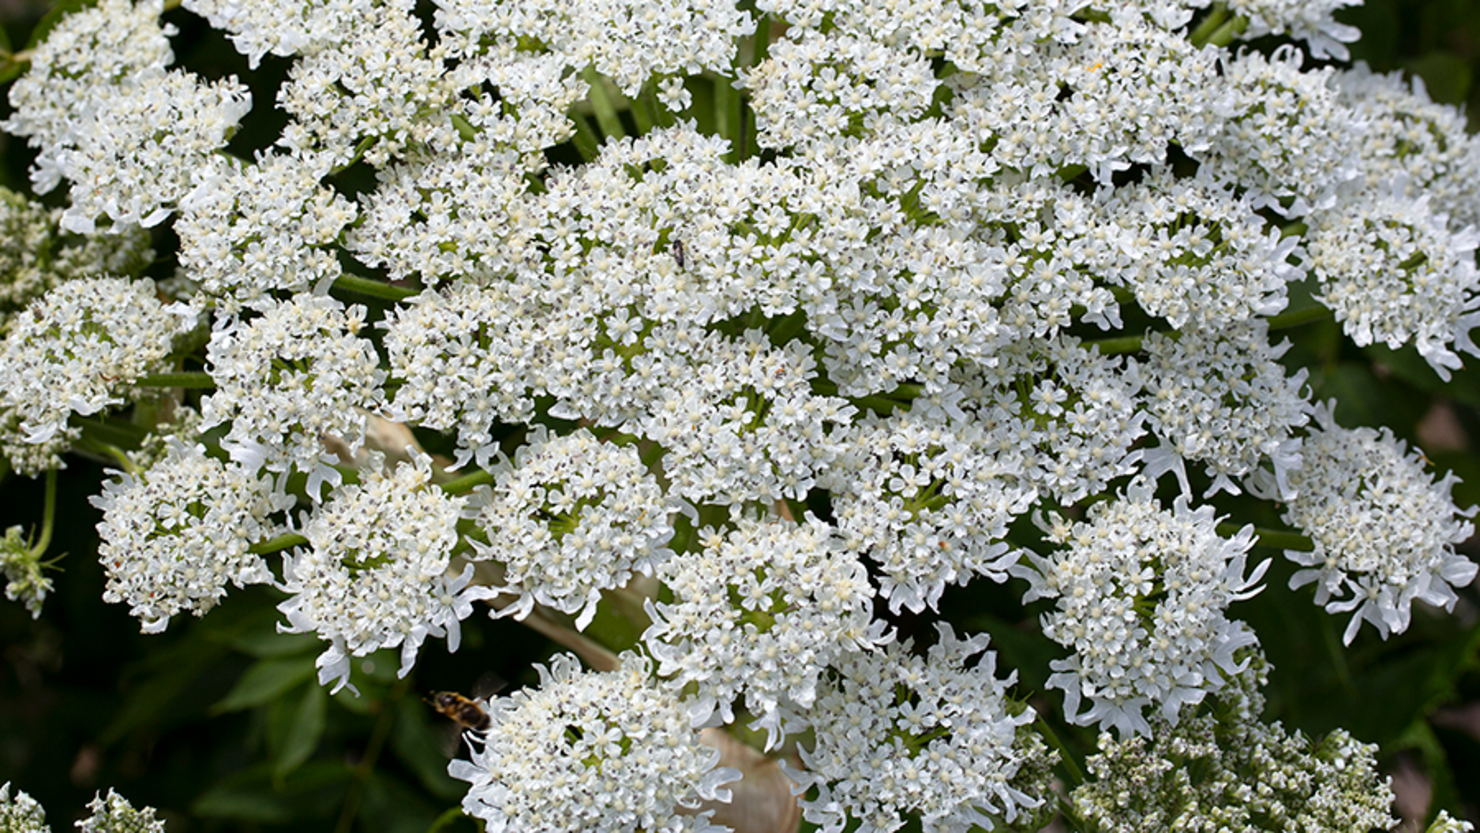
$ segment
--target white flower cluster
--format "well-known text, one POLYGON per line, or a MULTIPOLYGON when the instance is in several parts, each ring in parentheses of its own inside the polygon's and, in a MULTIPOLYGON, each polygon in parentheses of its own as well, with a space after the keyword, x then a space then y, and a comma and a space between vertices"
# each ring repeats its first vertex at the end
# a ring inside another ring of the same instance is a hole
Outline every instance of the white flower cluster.
POLYGON ((195 327, 197 311, 182 303, 164 304, 157 298, 153 281, 102 277, 69 281, 54 288, 13 319, 0 346, 0 413, 19 430, 6 431, 3 453, 18 470, 31 474, 59 465, 59 455, 79 433, 67 423, 72 414, 87 416, 142 397, 134 385, 141 376, 170 369, 167 358, 175 337, 195 327))
POLYGON ((431 486, 430 458, 423 455, 386 473, 377 454, 360 471, 360 482, 337 487, 306 521, 302 533, 310 544, 284 559, 281 589, 291 596, 278 607, 289 619, 283 632, 316 633, 331 644, 318 660, 320 682, 334 682, 334 691, 348 684, 351 658, 383 648, 401 647, 401 677, 412 669, 418 649, 427 636, 446 636, 451 651, 460 643, 460 622, 472 613, 472 602, 496 596, 496 590, 469 584, 474 570, 470 564, 456 578, 448 574, 452 550, 459 539, 456 528, 465 501, 431 486))
POLYGON ((280 531, 270 516, 289 508, 291 502, 275 487, 270 477, 255 475, 239 466, 207 456, 202 445, 188 446, 175 441, 164 458, 139 474, 123 473, 105 483, 103 493, 91 500, 104 514, 98 526, 100 538, 99 557, 108 575, 104 601, 127 603, 145 632, 161 632, 174 614, 184 610, 203 615, 224 596, 228 582, 238 587, 274 581, 264 559, 249 548, 280 531))
POLYGON ((0 328, 4 328, 11 318, 63 281, 85 276, 138 274, 154 257, 148 236, 142 229, 103 236, 79 236, 68 234, 59 227, 64 208, 50 209, 15 192, 0 186, 0 328))
POLYGON ((1245 624, 1225 618, 1229 603, 1252 597, 1263 588, 1256 585, 1270 562, 1263 562, 1246 578, 1246 554, 1253 542, 1253 527, 1246 527, 1230 540, 1218 535, 1211 505, 1190 510, 1186 496, 1177 499, 1171 512, 1161 509, 1144 481, 1135 482, 1124 497, 1092 506, 1087 521, 1072 524, 1058 517, 1046 529, 1049 541, 1064 548, 1047 556, 1029 555, 1029 563, 1013 569, 1032 584, 1024 599, 1051 598, 1057 607, 1042 617, 1044 635, 1075 652, 1069 658, 1052 661, 1048 686, 1065 691, 1065 716, 1072 722, 1116 727, 1123 736, 1147 732, 1146 706, 1154 707, 1165 721, 1175 724, 1184 706, 1198 703, 1241 669, 1234 653, 1258 640, 1245 624), (1082 697, 1092 703, 1086 713, 1078 713, 1082 697))
POLYGON ((258 308, 273 306, 274 292, 297 292, 324 287, 342 272, 334 253, 326 248, 356 216, 352 204, 319 182, 324 170, 312 160, 281 154, 259 158, 255 164, 227 164, 195 188, 182 203, 180 217, 173 226, 180 239, 179 264, 207 296, 219 299, 221 313, 236 313, 236 303, 258 308))
POLYGON ((988 436, 988 447, 1006 471, 1022 470, 1019 476, 1040 493, 1067 504, 1105 490, 1112 480, 1135 471, 1143 452, 1131 447, 1144 433, 1144 412, 1137 408, 1135 379, 1120 357, 1108 357, 1068 336, 1049 341, 1027 340, 1015 344, 996 359, 995 366, 982 368, 964 379, 958 406, 973 415, 988 436))
POLYGON ((1464 114, 1452 106, 1433 103, 1420 77, 1414 76, 1406 82, 1401 73, 1376 74, 1360 61, 1355 67, 1334 77, 1342 103, 1358 112, 1369 128, 1363 135, 1360 150, 1364 185, 1369 188, 1396 181, 1404 182, 1406 194, 1416 199, 1426 196, 1432 213, 1447 216, 1454 231, 1480 224, 1480 211, 1469 185, 1480 172, 1480 145, 1469 139, 1464 114))
POLYGON ((1178 179, 1168 167, 1154 168, 1141 182, 1111 191, 1100 215, 1120 232, 1112 239, 1120 248, 1110 263, 1099 266, 1103 274, 1130 290, 1143 310, 1179 329, 1189 326, 1221 327, 1280 312, 1286 305, 1286 285, 1304 276, 1287 261, 1300 239, 1293 236, 1282 239, 1278 230, 1266 227, 1246 198, 1240 200, 1205 175, 1178 179))
POLYGON ((887 641, 884 621, 872 619, 870 606, 873 593, 865 568, 821 521, 810 517, 802 524, 740 520, 733 531, 701 530, 699 551, 669 561, 657 574, 673 595, 672 602, 647 603, 652 623, 643 640, 658 662, 657 673, 678 690, 695 683, 699 692, 685 703, 696 725, 734 721, 733 702, 741 695, 774 746, 779 739, 782 719, 789 707, 810 708, 824 668, 850 653, 870 650, 887 641))
MULTIPOLYGON (((905 825, 905 814, 917 814, 925 831, 995 828, 995 820, 1015 821, 1023 810, 1037 806, 1042 799, 1023 792, 1019 775, 1028 775, 1027 761, 1044 756, 1037 736, 1022 729, 1036 717, 1031 708, 1008 703, 1007 687, 1015 681, 1015 672, 1000 680, 995 675, 995 654, 984 652, 988 639, 985 635, 959 640, 949 626, 938 622, 939 638, 924 657, 911 653, 909 643, 889 645, 883 652, 852 655, 834 668, 804 720, 814 736, 812 748, 800 752, 805 769, 788 769, 799 794, 816 786, 817 794, 801 801, 806 819, 828 833, 849 829, 867 833, 888 833, 905 825), (968 658, 980 654, 977 663, 967 668, 968 658)), ((1030 785, 1040 795, 1043 784, 1030 785)))
POLYGON ((676 508, 666 500, 654 477, 646 470, 635 447, 601 442, 585 430, 553 438, 540 428, 517 453, 512 469, 502 473, 470 514, 490 543, 472 542, 480 559, 498 560, 505 570, 499 590, 519 597, 499 614, 526 617, 537 603, 576 616, 576 628, 583 631, 594 615, 603 590, 624 587, 637 574, 650 575, 674 554, 665 547, 674 534, 669 515, 676 508))
MULTIPOLYGON (((1316 583, 1316 603, 1333 613, 1354 612, 1343 638, 1350 645, 1363 621, 1371 623, 1382 636, 1407 630, 1414 600, 1452 610, 1457 598, 1454 589, 1468 585, 1476 576, 1478 566, 1453 548, 1474 534, 1474 525, 1466 520, 1476 509, 1460 510, 1449 494, 1456 477, 1451 474, 1436 482, 1424 469, 1424 457, 1411 451, 1387 429, 1344 429, 1335 423, 1330 403, 1315 409, 1317 425, 1303 445, 1303 465, 1290 474, 1289 484, 1295 496, 1288 499, 1283 519, 1312 539, 1312 551, 1285 550, 1286 557, 1304 567, 1291 578, 1291 588, 1316 583)), ((1257 484, 1267 498, 1274 487, 1267 473, 1257 484)))
POLYGON ((740 770, 717 766, 721 753, 699 744, 699 735, 675 695, 652 682, 650 662, 628 654, 619 669, 606 672, 583 672, 575 656, 555 655, 548 668, 537 666, 542 684, 490 702, 488 731, 471 733, 472 761, 453 761, 451 776, 471 783, 463 803, 464 811, 487 822, 490 833, 536 833, 577 830, 721 833, 730 829, 709 823, 713 811, 696 812, 701 800, 729 801, 730 793, 721 785, 740 779, 740 770))
MULTIPOLYGON (((590 0, 577 7, 557 0, 535 0, 509 7, 497 7, 475 0, 445 0, 439 2, 435 20, 439 34, 449 45, 451 55, 475 65, 486 64, 493 73, 520 48, 520 40, 540 42, 546 59, 554 68, 581 71, 590 68, 612 80, 625 96, 635 98, 656 78, 672 75, 695 75, 707 69, 724 75, 730 71, 737 40, 754 32, 754 19, 727 0, 684 0, 651 4, 604 0, 590 0)), ((683 94, 665 94, 665 103, 680 104, 683 94)))
MULTIPOLYGON (((1345 44, 1359 40, 1360 31, 1354 27, 1334 20, 1333 13, 1344 8, 1361 4, 1361 0, 1228 0, 1225 4, 1229 10, 1247 21, 1247 27, 1240 36, 1246 41, 1272 34, 1285 35, 1308 42, 1312 57, 1345 60, 1350 56, 1345 44)), ((1188 5, 1206 5, 1205 0, 1188 5)))
POLYGON ((868 419, 859 426, 854 443, 857 459, 840 466, 832 505, 835 521, 847 550, 865 553, 880 567, 879 593, 896 613, 903 607, 917 613, 936 606, 947 584, 965 584, 980 575, 1001 583, 1020 555, 1004 541, 1009 523, 1031 507, 1037 493, 1014 479, 1022 472, 1005 468, 989 447, 979 423, 964 421, 950 428, 907 411, 887 419, 868 419))
POLYGON ((1345 193, 1335 206, 1314 215, 1306 242, 1310 270, 1320 284, 1322 303, 1333 310, 1354 342, 1362 347, 1380 341, 1395 349, 1411 342, 1444 380, 1463 364, 1450 345, 1479 356, 1480 350, 1469 338, 1468 331, 1480 324, 1480 272, 1476 266, 1475 250, 1480 243, 1480 229, 1471 226, 1457 233, 1451 231, 1445 217, 1429 211, 1427 196, 1408 197, 1401 180, 1386 182, 1360 193, 1345 193))
POLYGON ((102 102, 136 74, 146 71, 160 72, 174 60, 168 39, 176 29, 159 24, 164 0, 144 0, 136 5, 130 0, 103 0, 96 5, 65 16, 37 46, 31 58, 30 69, 10 87, 9 100, 15 111, 2 127, 9 133, 26 137, 30 146, 40 149, 30 176, 40 193, 54 189, 64 175, 58 157, 70 145, 82 119, 90 119, 102 102))
POLYGON ((1288 216, 1298 216, 1333 199, 1336 186, 1358 177, 1359 149, 1367 124, 1352 109, 1341 105, 1332 81, 1335 69, 1302 70, 1303 56, 1299 50, 1286 45, 1268 57, 1250 50, 1222 60, 1225 76, 1221 81, 1235 92, 1232 114, 1204 160, 1215 178, 1236 185, 1250 197, 1256 207, 1268 207, 1288 216))
POLYGON ((1241 490, 1234 480, 1253 474, 1264 460, 1270 461, 1280 495, 1290 495, 1289 472, 1301 465, 1301 438, 1294 433, 1309 421, 1309 405, 1302 390, 1308 373, 1304 367, 1289 376, 1278 360, 1290 344, 1271 345, 1262 319, 1217 330, 1188 329, 1175 336, 1152 333, 1144 341, 1146 359, 1140 367, 1143 403, 1152 430, 1165 444, 1146 453, 1147 470, 1154 475, 1167 470, 1176 471, 1185 492, 1190 493, 1184 461, 1199 462, 1214 479, 1205 496, 1224 490, 1237 495, 1241 490))
POLYGON ((230 318, 217 322, 207 350, 208 367, 217 389, 201 403, 203 429, 229 422, 231 427, 222 442, 239 458, 279 473, 295 469, 320 473, 332 460, 321 439, 325 434, 339 438, 354 452, 362 444, 366 419, 364 410, 377 408, 383 396, 381 385, 386 376, 371 343, 358 335, 364 324, 364 307, 345 307, 332 298, 301 293, 249 320, 230 318))

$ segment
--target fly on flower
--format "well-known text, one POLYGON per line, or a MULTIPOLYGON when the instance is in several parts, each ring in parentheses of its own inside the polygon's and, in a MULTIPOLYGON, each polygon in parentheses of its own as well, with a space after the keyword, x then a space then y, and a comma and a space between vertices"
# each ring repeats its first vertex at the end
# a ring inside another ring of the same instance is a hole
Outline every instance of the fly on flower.
POLYGON ((470 698, 454 691, 444 691, 432 692, 426 701, 433 709, 456 723, 464 730, 485 732, 490 724, 490 719, 477 700, 485 700, 497 693, 507 686, 507 682, 494 672, 490 671, 482 675, 474 686, 474 697, 470 698))

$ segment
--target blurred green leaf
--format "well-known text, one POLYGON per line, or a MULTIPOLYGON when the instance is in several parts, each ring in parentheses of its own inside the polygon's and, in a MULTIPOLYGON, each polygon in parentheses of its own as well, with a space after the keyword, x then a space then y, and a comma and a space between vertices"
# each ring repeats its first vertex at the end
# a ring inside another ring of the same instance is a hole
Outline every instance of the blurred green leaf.
POLYGON ((257 623, 241 633, 232 635, 227 644, 232 648, 240 652, 256 658, 289 656, 299 654, 316 653, 323 648, 323 642, 313 634, 278 633, 276 629, 277 620, 275 615, 271 621, 257 623))
POLYGON ((1450 381, 1445 383, 1412 345, 1396 351, 1379 344, 1364 348, 1363 352, 1376 364, 1380 365, 1407 384, 1424 391, 1443 395, 1471 406, 1480 407, 1480 372, 1466 368, 1453 373, 1450 381))
POLYGON ((217 714, 262 705, 316 675, 315 659, 311 657, 289 657, 285 658, 265 658, 257 661, 243 674, 229 693, 212 707, 212 713, 217 714))
POLYGON ((281 707, 279 719, 269 722, 269 746, 274 752, 274 777, 282 778, 291 773, 309 759, 317 748, 324 733, 328 696, 323 687, 312 681, 305 686, 302 694, 296 701, 286 699, 273 704, 281 707))
POLYGON ((465 784, 452 778, 447 773, 449 758, 462 752, 462 742, 454 724, 444 719, 430 720, 431 708, 423 702, 412 698, 404 698, 397 705, 397 715, 390 732, 389 743, 398 758, 430 793, 443 798, 456 798, 466 791, 465 784))
POLYGON ((365 785, 359 816, 360 828, 368 833, 423 833, 437 821, 441 808, 428 803, 423 795, 410 787, 398 778, 378 769, 365 785))
POLYGON ((1463 796, 1457 790, 1453 771, 1444 748, 1427 722, 1419 719, 1410 725, 1409 729, 1396 739, 1392 746, 1404 749, 1416 749, 1423 762, 1423 768, 1433 790, 1428 809, 1428 814, 1430 821, 1439 808, 1448 808, 1458 813, 1461 809, 1463 796))
POLYGON ((1064 649, 1044 635, 1036 626, 1024 628, 988 613, 982 613, 968 619, 962 626, 966 633, 984 631, 990 635, 989 649, 999 653, 1002 666, 1019 670, 1019 692, 1043 692, 1049 672, 1049 661, 1062 657, 1064 649))
POLYGON ((1317 401, 1335 398, 1337 402, 1336 415, 1338 424, 1349 428, 1361 426, 1377 427, 1390 426, 1398 436, 1412 440, 1412 428, 1427 410, 1429 398, 1406 391, 1394 380, 1380 380, 1367 364, 1345 360, 1325 376, 1314 393, 1317 401))
POLYGON ((283 782, 273 778, 271 764, 265 763, 234 773, 208 790, 195 801, 191 809, 197 815, 268 824, 278 824, 293 820, 325 816, 333 812, 352 776, 352 770, 343 763, 335 761, 319 761, 304 765, 283 782))
POLYGON ((1435 51, 1404 62, 1405 68, 1422 79, 1433 101, 1452 104, 1459 104, 1465 101, 1472 83, 1472 71, 1467 61, 1452 52, 1435 51))

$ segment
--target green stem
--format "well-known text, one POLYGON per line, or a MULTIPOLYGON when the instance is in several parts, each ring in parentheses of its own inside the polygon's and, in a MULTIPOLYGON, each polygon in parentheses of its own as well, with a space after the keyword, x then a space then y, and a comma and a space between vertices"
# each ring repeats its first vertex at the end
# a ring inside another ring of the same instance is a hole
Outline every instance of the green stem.
POLYGON ((769 16, 763 14, 757 22, 757 26, 753 41, 751 66, 756 66, 765 61, 768 55, 771 38, 771 20, 769 16))
POLYGON ((581 75, 589 85, 590 90, 588 96, 598 125, 608 139, 619 139, 627 135, 611 95, 611 90, 608 86, 608 81, 593 68, 587 68, 581 75))
POLYGON ((1087 778, 1082 768, 1072 753, 1059 738, 1042 715, 1038 715, 1034 722, 1051 746, 1060 752, 1060 759, 1073 783, 1069 786, 1069 790, 1087 782, 1087 778))
POLYGON ((1268 329, 1272 332, 1277 330, 1289 328, 1319 321, 1332 319, 1334 315, 1333 311, 1324 306, 1316 305, 1311 307, 1279 314, 1268 319, 1268 329))
POLYGON ((575 134, 571 140, 573 146, 585 162, 591 162, 599 155, 600 141, 587 119, 573 110, 568 114, 575 128, 575 134))
POLYGON ((348 292, 394 302, 399 302, 420 294, 418 290, 394 286, 382 281, 349 274, 342 274, 333 281, 333 289, 343 292, 348 292))
MULTIPOLYGON (((1257 538, 1256 545, 1306 552, 1314 551, 1314 544, 1309 537, 1296 532, 1261 528, 1256 528, 1254 531, 1257 538)), ((1222 536, 1232 536, 1237 534, 1244 526, 1234 523, 1219 523, 1216 528, 1217 533, 1222 536)))
POLYGON ((270 539, 256 543, 250 547, 248 551, 254 554, 263 555, 281 551, 292 547, 305 545, 310 542, 305 537, 296 533, 286 533, 270 539))
POLYGON ((1249 23, 1248 19, 1242 16, 1236 16, 1221 25, 1209 38, 1208 43, 1221 47, 1226 46, 1246 29, 1249 23))
POLYGON ((1097 348, 1100 354, 1108 356, 1136 353, 1142 350, 1145 335, 1134 335, 1087 341, 1083 342, 1083 346, 1097 348))
POLYGON ((135 384, 141 387, 171 388, 213 389, 217 386, 208 372, 178 372, 146 375, 136 380, 135 384))
POLYGON ((31 548, 31 553, 38 557, 45 553, 50 543, 54 526, 57 484, 59 468, 47 469, 42 526, 38 540, 31 548))
POLYGON ((378 758, 396 718, 397 710, 392 706, 404 696, 410 681, 403 678, 393 686, 381 709, 363 754, 353 772, 353 778, 347 790, 341 812, 335 827, 335 833, 350 833, 361 803, 364 786, 372 776, 378 758))
POLYGON ((494 482, 494 475, 484 470, 477 470, 441 484, 440 488, 449 495, 458 495, 470 492, 479 485, 488 484, 494 482))
POLYGON ((1190 35, 1189 39, 1194 46, 1200 47, 1208 43, 1212 36, 1226 20, 1228 16, 1228 10, 1221 3, 1215 5, 1208 15, 1190 35))
POLYGON ((655 94, 655 82, 650 81, 640 92, 636 98, 628 100, 629 108, 639 135, 644 135, 650 132, 656 121, 657 104, 655 94))

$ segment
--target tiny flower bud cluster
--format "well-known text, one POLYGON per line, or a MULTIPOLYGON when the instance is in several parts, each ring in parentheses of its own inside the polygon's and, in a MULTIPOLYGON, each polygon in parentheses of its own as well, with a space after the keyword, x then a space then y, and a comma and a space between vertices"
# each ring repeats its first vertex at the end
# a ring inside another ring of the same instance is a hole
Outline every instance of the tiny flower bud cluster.
POLYGON ((17 789, 13 800, 10 795, 11 783, 7 781, 0 789, 0 828, 10 833, 51 833, 45 822, 44 808, 27 794, 17 789))
POLYGON ((1217 696, 1221 708, 1186 718, 1175 725, 1154 717, 1151 733, 1117 740, 1107 733, 1100 735, 1097 753, 1085 762, 1094 779, 1075 788, 1068 799, 1077 817, 1096 833, 1139 833, 1150 830, 1183 830, 1201 833, 1245 833, 1390 830, 1397 821, 1389 815, 1390 789, 1376 771, 1376 746, 1360 743, 1340 728, 1316 741, 1257 719, 1262 703, 1251 678, 1265 673, 1261 658, 1243 658, 1255 664, 1217 696))

